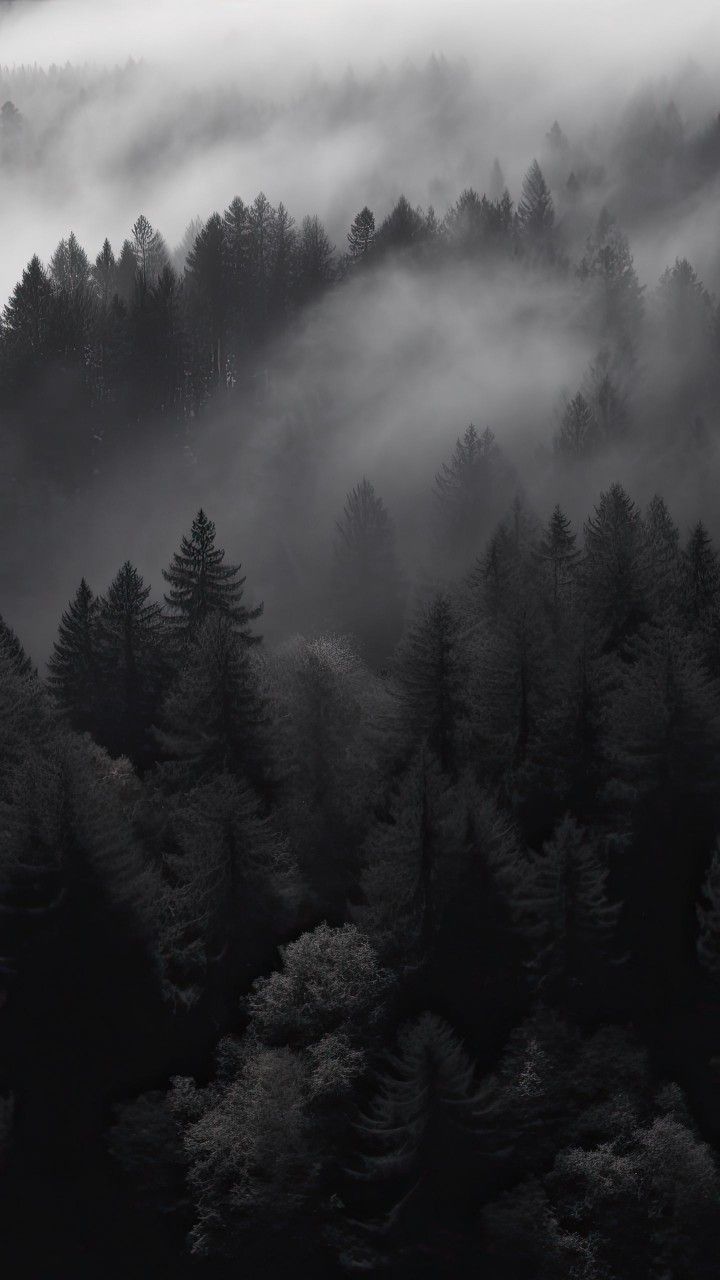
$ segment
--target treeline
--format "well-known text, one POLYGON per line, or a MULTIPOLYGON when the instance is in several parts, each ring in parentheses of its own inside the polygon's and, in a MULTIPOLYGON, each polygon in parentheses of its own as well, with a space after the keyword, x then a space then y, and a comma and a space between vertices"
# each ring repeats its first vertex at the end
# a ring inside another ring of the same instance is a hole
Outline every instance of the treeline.
POLYGON ((23 1148, 66 1152, 89 1135, 112 1151, 144 1207, 173 1217, 193 1252, 283 1274, 289 1265, 413 1275, 485 1273, 494 1277, 713 1276, 717 1260, 720 1185, 713 1147, 720 1135, 711 1068, 718 1038, 720 745, 720 557, 701 523, 682 536, 659 496, 642 512, 618 483, 603 493, 579 535, 558 506, 543 522, 520 495, 473 561, 471 485, 502 465, 492 440, 469 429, 436 480, 437 527, 468 574, 408 592, 398 568, 391 517, 367 480, 350 493, 338 524, 335 559, 343 631, 294 638, 270 653, 260 642, 239 566, 227 563, 209 518, 200 511, 166 571, 165 603, 153 602, 136 569, 126 564, 100 600, 83 583, 62 619, 46 682, 37 677, 9 628, 3 630, 0 878, 9 1028, 3 1130, 9 1172, 23 1148))
POLYGON ((580 461, 622 446, 630 437, 705 440, 720 400, 718 308, 685 258, 666 270, 651 298, 639 283, 626 235, 604 208, 577 261, 569 257, 566 221, 557 217, 553 197, 540 165, 533 161, 515 207, 496 165, 493 197, 467 189, 441 220, 401 198, 380 224, 367 206, 352 220, 344 253, 335 251, 318 217, 305 217, 298 228, 282 203, 274 209, 262 193, 249 205, 237 197, 224 212, 190 224, 183 243, 171 255, 161 235, 142 214, 116 255, 107 239, 92 263, 73 234, 60 242, 47 267, 34 256, 4 309, 0 329, 0 407, 3 411, 7 499, 21 501, 29 476, 70 491, 84 488, 138 448, 146 456, 202 449, 203 409, 231 405, 262 412, 277 356, 276 340, 330 289, 347 288, 364 271, 379 281, 394 263, 416 272, 443 270, 454 262, 473 263, 490 275, 500 270, 562 281, 577 324, 597 352, 577 390, 561 401, 558 424, 549 441, 561 460, 580 461))

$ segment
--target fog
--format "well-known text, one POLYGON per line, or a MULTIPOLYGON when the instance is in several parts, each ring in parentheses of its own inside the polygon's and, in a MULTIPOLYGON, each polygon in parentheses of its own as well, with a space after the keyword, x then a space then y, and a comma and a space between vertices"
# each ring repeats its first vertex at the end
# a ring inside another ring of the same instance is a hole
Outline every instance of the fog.
MULTIPOLYGON (((412 201, 442 205, 468 184, 484 187, 497 154, 512 193, 555 117, 575 142, 597 129, 612 128, 633 93, 651 82, 663 82, 689 121, 712 105, 714 67, 711 59, 720 23, 712 4, 522 2, 487 4, 412 5, 412 22, 404 3, 224 3, 213 6, 212 19, 202 3, 141 5, 131 2, 100 8, 82 0, 11 5, 0 20, 0 64, 6 68, 0 89, 25 115, 37 159, 27 174, 6 176, 0 221, 0 296, 7 294, 33 251, 46 257, 69 228, 95 253, 105 236, 121 242, 140 209, 175 243, 191 218, 262 190, 297 214, 316 210, 338 237, 360 204, 387 205, 404 189, 412 201), (439 75, 434 91, 418 77, 431 55, 463 61, 450 82, 439 75), (38 66, 50 73, 42 85, 11 71, 38 66), (71 80, 62 72, 67 62, 78 72, 71 80)), ((653 272, 665 245, 659 244, 642 261, 653 272)))
MULTIPOLYGON (((626 231, 648 301, 662 271, 678 257, 689 257, 708 289, 720 287, 715 172, 690 191, 670 186, 645 201, 626 145, 630 119, 674 102, 688 138, 711 124, 719 108, 715 85, 720 16, 714 4, 524 2, 497 4, 314 3, 126 4, 56 3, 6 5, 0 18, 0 97, 12 100, 24 118, 23 154, 5 167, 0 208, 0 297, 7 298, 33 252, 47 262, 60 238, 74 231, 93 259, 106 235, 117 251, 140 210, 176 246, 191 218, 224 209, 237 193, 249 201, 261 190, 297 218, 317 211, 341 254, 352 215, 368 203, 381 223, 401 193, 441 218, 465 186, 488 190, 496 157, 514 200, 533 156, 547 168, 570 259, 575 262, 603 204, 608 203, 626 231), (602 175, 571 209, 564 185, 571 165, 596 166, 602 175), (554 180, 546 135, 557 118, 572 150, 554 180)), ((159 592, 161 572, 198 504, 207 505, 233 558, 242 558, 254 596, 266 599, 266 632, 272 637, 308 624, 313 605, 291 586, 317 566, 322 580, 343 495, 364 474, 374 482, 396 516, 402 556, 412 576, 432 557, 427 527, 433 476, 468 423, 491 427, 542 515, 562 488, 574 519, 581 520, 601 485, 621 474, 645 496, 672 471, 679 518, 694 518, 706 479, 680 478, 658 444, 653 471, 639 446, 608 454, 578 481, 557 481, 550 445, 564 397, 573 396, 600 344, 585 321, 574 274, 552 281, 458 264, 428 275, 400 265, 343 284, 306 312, 265 354, 254 399, 214 403, 205 413, 201 440, 179 457, 159 459, 134 441, 110 473, 98 474, 89 493, 50 497, 44 511, 7 554, 2 609, 40 661, 50 649, 57 614, 84 573, 100 591, 124 558, 131 557, 159 592), (303 462, 303 486, 276 466, 289 440, 303 462), (48 520, 54 531, 52 551, 40 562, 48 520)))

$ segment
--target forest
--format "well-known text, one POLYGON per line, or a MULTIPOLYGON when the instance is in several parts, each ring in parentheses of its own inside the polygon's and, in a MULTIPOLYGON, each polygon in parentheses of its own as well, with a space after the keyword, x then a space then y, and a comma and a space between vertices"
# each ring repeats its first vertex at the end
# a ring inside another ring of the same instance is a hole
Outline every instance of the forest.
MULTIPOLYGON (((397 192, 374 210, 359 189, 355 213, 337 237, 322 218, 248 192, 189 225, 176 246, 141 212, 122 241, 85 248, 71 230, 20 269, 0 318, 0 436, 3 550, 0 586, 0 1228, 11 1276, 339 1276, 484 1276, 495 1280, 714 1280, 720 1253, 720 529, 717 506, 720 405, 720 254, 715 246, 708 287, 683 252, 641 280, 630 238, 712 203, 720 176, 720 116, 714 108, 689 119, 659 91, 631 104, 617 129, 574 140, 550 117, 512 195, 501 161, 437 209, 397 192), (57 611, 50 606, 76 563, 82 566, 57 611), (480 352, 489 315, 501 339, 480 352), (445 374, 446 339, 458 356, 445 374)), ((30 119, 42 72, 0 74, 10 97, 0 110, 0 170, 11 185, 58 137, 30 119)), ((463 75, 438 61, 410 78, 416 93, 463 75)), ((341 89, 361 113, 378 89, 341 89)))

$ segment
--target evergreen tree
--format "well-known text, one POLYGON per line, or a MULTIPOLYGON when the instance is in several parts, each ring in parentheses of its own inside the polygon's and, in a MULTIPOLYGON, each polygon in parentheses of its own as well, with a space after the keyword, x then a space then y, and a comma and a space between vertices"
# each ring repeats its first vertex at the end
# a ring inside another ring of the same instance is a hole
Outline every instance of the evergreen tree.
POLYGON ((261 616, 263 604, 250 609, 242 604, 245 577, 240 576, 240 566, 224 565, 225 551, 215 545, 215 526, 201 508, 193 521, 189 537, 183 536, 180 549, 174 556, 169 568, 163 571, 163 576, 170 585, 170 592, 165 597, 171 623, 178 635, 186 638, 212 614, 219 614, 229 619, 241 640, 247 645, 258 644, 261 638, 251 631, 249 624, 261 616))
POLYGON ((37 674, 30 659, 26 654, 21 642, 12 628, 0 615, 0 654, 5 662, 9 664, 20 676, 31 676, 37 674))
POLYGON ((299 896, 298 879, 286 844, 260 812, 258 802, 244 782, 222 773, 204 786, 160 804, 159 797, 150 796, 161 816, 160 830, 146 831, 146 840, 161 858, 162 890, 157 896, 159 961, 164 992, 171 1003, 187 1009, 209 992, 235 999, 238 988, 247 984, 267 954, 268 938, 280 936, 283 923, 287 926, 299 896))
POLYGON ((375 218, 371 210, 366 205, 355 217, 347 235, 348 249, 348 256, 355 263, 366 258, 372 249, 375 236, 375 218))
POLYGON ((369 672, 346 638, 327 634, 310 640, 300 636, 283 646, 276 655, 269 682, 274 709, 274 737, 281 787, 279 803, 285 828, 293 832, 293 845, 302 869, 318 897, 332 915, 343 909, 357 879, 357 852, 369 817, 370 803, 381 781, 381 745, 376 727, 388 699, 383 684, 369 672))
POLYGON ((664 500, 656 494, 649 504, 644 520, 648 572, 654 613, 662 617, 669 617, 677 608, 680 570, 679 532, 671 517, 664 500))
POLYGON ((543 993, 553 992, 568 1001, 568 986, 585 983, 592 976, 603 977, 602 968, 613 955, 620 907, 608 900, 606 886, 608 872, 597 839, 581 828, 570 815, 566 815, 540 854, 531 854, 511 890, 511 907, 517 925, 530 948, 529 968, 543 993))
POLYGON ((162 681, 161 634, 160 606, 148 600, 151 592, 138 571, 129 561, 124 563, 99 604, 98 629, 103 688, 103 715, 99 739, 113 755, 127 755, 136 763, 147 762, 149 751, 148 733, 154 717, 162 681))
POLYGON ((53 319, 53 295, 52 286, 39 258, 35 255, 23 272, 21 280, 13 291, 3 311, 2 330, 8 344, 17 378, 24 377, 27 369, 38 366, 50 353, 53 319))
POLYGON ((335 278, 334 249, 317 215, 303 219, 297 243, 296 254, 296 270, 295 289, 298 300, 301 305, 312 301, 319 297, 335 278))
POLYGON ((577 536, 572 530, 571 522, 557 503, 539 541, 537 552, 548 584, 548 601, 553 627, 557 631, 561 621, 563 612, 571 599, 576 584, 581 553, 577 546, 577 536))
POLYGON ((396 721, 400 741, 405 751, 426 744, 437 759, 443 773, 453 773, 459 763, 467 711, 467 670, 459 623, 449 597, 439 593, 427 605, 421 606, 400 645, 395 659, 396 721))
POLYGON ((406 197, 402 194, 391 211, 378 228, 375 239, 375 246, 385 252, 394 252, 407 250, 422 244, 426 238, 426 224, 421 209, 413 209, 406 197))
POLYGON ((583 393, 591 409, 599 443, 606 446, 611 446, 621 441, 627 432, 628 422, 628 399, 626 387, 627 377, 623 375, 620 357, 612 354, 608 348, 603 348, 589 367, 583 382, 583 393))
POLYGON ((376 1091, 356 1122, 358 1150, 347 1171, 351 1179, 373 1187, 377 1214, 352 1221, 340 1238, 343 1261, 355 1269, 369 1270, 390 1261, 429 1259, 437 1266, 448 1267, 453 1225, 469 1197, 472 1163, 476 1070, 452 1028, 438 1016, 427 1011, 400 1029, 396 1051, 388 1057, 388 1067, 376 1074, 376 1091))
POLYGON ((199 232, 188 254, 185 271, 188 288, 188 299, 198 333, 198 342, 209 347, 207 366, 212 383, 222 387, 227 380, 226 359, 226 335, 229 300, 227 289, 227 261, 224 224, 219 214, 213 214, 199 232))
POLYGON ((93 282, 102 307, 106 309, 117 289, 117 263, 109 240, 106 238, 91 270, 93 282))
POLYGON ((623 359, 632 358, 643 318, 643 287, 639 284, 627 238, 607 210, 602 209, 594 232, 587 241, 586 251, 578 269, 579 277, 592 283, 601 337, 612 342, 623 359))
POLYGON ((588 612, 602 632, 603 642, 608 650, 616 647, 648 618, 649 603, 642 521, 638 509, 621 486, 615 482, 601 496, 594 515, 585 523, 585 549, 583 575, 588 612))
POLYGON ((160 725, 156 735, 165 756, 176 763, 164 765, 165 776, 182 787, 189 781, 206 779, 225 772, 261 785, 268 777, 268 753, 266 741, 267 711, 259 690, 257 677, 246 644, 236 630, 231 616, 217 612, 210 615, 192 631, 186 646, 183 666, 176 682, 165 697, 160 714, 160 725))
POLYGON ((373 825, 365 846, 361 887, 364 903, 353 912, 361 928, 369 935, 381 959, 404 973, 427 968, 433 958, 432 953, 445 910, 464 868, 463 854, 467 847, 467 816, 428 752, 421 751, 399 779, 384 816, 373 825))
POLYGON ((681 558, 681 587, 683 612, 692 626, 696 627, 704 622, 715 608, 720 594, 720 558, 712 545, 712 541, 703 523, 699 521, 692 530, 681 558))
POLYGON ((593 453, 598 443, 598 430, 591 407, 580 391, 567 404, 561 418, 560 426, 554 440, 554 447, 557 454, 575 460, 584 458, 593 453))
POLYGON ((556 228, 554 207, 551 194, 539 164, 534 159, 523 180, 521 197, 517 207, 517 219, 522 238, 531 249, 548 253, 553 251, 556 228))
POLYGON ((138 280, 138 262, 135 250, 130 240, 126 239, 123 243, 117 263, 116 274, 116 287, 119 298, 127 305, 131 303, 135 294, 138 280))
POLYGON ((334 546, 334 586, 339 621, 357 640, 362 654, 373 664, 379 664, 386 660, 397 641, 402 625, 403 603, 402 582, 396 558, 394 525, 384 503, 367 479, 363 478, 359 484, 347 494, 342 519, 336 523, 336 534, 334 546))
POLYGON ((132 228, 133 248, 137 269, 144 288, 152 287, 165 266, 168 265, 169 257, 162 235, 156 230, 144 215, 140 214, 132 228))
POLYGON ((464 566, 478 553, 480 544, 505 500, 510 477, 508 468, 492 431, 487 428, 480 435, 471 423, 462 438, 457 441, 449 462, 443 464, 435 479, 434 494, 438 535, 441 547, 448 558, 453 573, 462 572, 464 566))
POLYGON ((83 577, 74 597, 63 612, 58 630, 58 636, 48 663, 48 683, 58 702, 68 716, 72 727, 79 732, 98 733, 98 720, 102 695, 101 688, 101 660, 98 630, 99 602, 83 577))

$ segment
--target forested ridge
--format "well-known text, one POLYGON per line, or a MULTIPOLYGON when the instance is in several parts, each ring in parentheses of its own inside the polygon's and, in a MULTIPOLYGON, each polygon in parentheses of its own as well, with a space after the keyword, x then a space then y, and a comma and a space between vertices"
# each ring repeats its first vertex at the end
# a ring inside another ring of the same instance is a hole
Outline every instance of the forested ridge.
MULTIPOLYGON (((328 562, 290 545, 272 563, 291 604, 276 630, 253 575, 269 523, 315 518, 304 482, 323 452, 322 436, 303 441, 305 405, 269 466, 275 503, 245 547, 229 542, 210 487, 200 509, 179 513, 175 552, 152 584, 119 544, 110 582, 79 581, 62 614, 46 665, 25 649, 4 606, 0 636, 0 1223, 27 1274, 269 1275, 374 1273, 537 1280, 716 1277, 720 1234, 718 1070, 720 1022, 720 555, 712 536, 720 358, 718 306, 687 259, 679 256, 651 289, 638 280, 628 237, 609 208, 591 208, 602 179, 553 125, 514 202, 497 164, 488 194, 466 189, 442 215, 399 197, 386 215, 360 209, 338 250, 315 214, 299 221, 261 195, 194 223, 175 251, 143 214, 115 250, 107 239, 93 260, 70 233, 45 265, 34 256, 2 311, 0 358, 6 538, 48 491, 60 512, 82 509, 97 483, 130 457, 150 467, 197 466, 218 415, 241 425, 271 406, 284 343, 340 298, 371 297, 394 272, 438 281, 453 273, 527 292, 530 326, 536 290, 564 290, 592 357, 576 387, 558 389, 558 413, 535 458, 544 486, 484 420, 446 424, 446 450, 414 496, 413 542, 386 500, 383 471, 358 475, 323 532, 328 562), (669 491, 644 499, 625 481, 660 456, 669 491), (675 521, 673 485, 696 498, 698 510, 675 521)), ((669 106, 653 123, 656 169, 693 189, 715 171, 717 125, 683 142, 669 106)), ((21 124, 3 107, 5 144, 21 124)))

